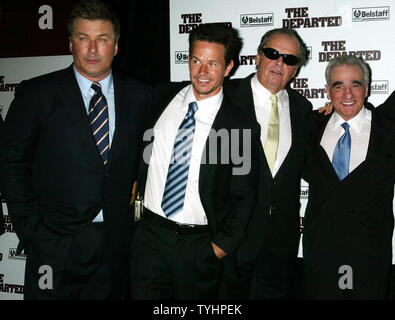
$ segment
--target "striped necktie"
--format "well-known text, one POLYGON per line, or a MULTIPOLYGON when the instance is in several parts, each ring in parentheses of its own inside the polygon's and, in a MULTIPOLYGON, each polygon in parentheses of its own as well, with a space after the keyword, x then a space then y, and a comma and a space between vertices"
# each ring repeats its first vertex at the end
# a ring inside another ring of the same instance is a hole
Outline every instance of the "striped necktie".
POLYGON ((277 95, 272 94, 270 98, 272 103, 272 107, 269 120, 268 129, 264 150, 267 161, 271 172, 273 173, 273 169, 275 161, 276 160, 279 141, 279 118, 277 102, 277 95))
POLYGON ((341 125, 345 131, 338 141, 335 148, 332 161, 332 164, 341 182, 348 174, 349 172, 349 166, 351 146, 351 138, 349 130, 349 125, 346 121, 341 125))
POLYGON ((105 97, 102 93, 101 89, 101 85, 98 83, 93 83, 91 87, 96 92, 91 99, 89 107, 89 117, 93 135, 95 139, 97 147, 105 165, 107 164, 109 151, 109 132, 108 109, 107 102, 105 97))
POLYGON ((166 216, 169 217, 182 210, 184 203, 187 182, 188 178, 189 166, 191 156, 192 146, 195 128, 195 120, 194 115, 198 108, 196 101, 189 104, 189 109, 178 130, 175 140, 168 172, 163 196, 161 206, 166 216))

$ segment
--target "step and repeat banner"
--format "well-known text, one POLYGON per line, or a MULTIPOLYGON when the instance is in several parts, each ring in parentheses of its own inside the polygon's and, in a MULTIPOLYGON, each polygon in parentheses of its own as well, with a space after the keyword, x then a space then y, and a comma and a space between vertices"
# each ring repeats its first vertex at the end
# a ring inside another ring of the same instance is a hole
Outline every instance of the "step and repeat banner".
MULTIPOLYGON (((368 100, 376 106, 382 103, 395 88, 395 39, 393 35, 395 28, 395 19, 390 12, 395 9, 394 2, 389 0, 335 0, 329 1, 301 0, 203 0, 196 1, 170 0, 171 79, 175 81, 189 80, 187 60, 188 56, 188 36, 191 30, 202 23, 217 22, 227 23, 238 30, 244 42, 239 59, 240 65, 232 78, 241 78, 255 72, 255 58, 261 37, 269 30, 282 27, 295 29, 306 43, 310 52, 308 63, 290 85, 312 102, 314 109, 321 107, 327 102, 325 91, 325 69, 331 58, 344 54, 352 54, 362 57, 369 65, 372 71, 371 93, 368 100)), ((308 184, 301 180, 301 231, 303 227, 303 218, 308 196, 308 184)), ((303 257, 301 244, 299 250, 299 257, 303 257)), ((395 265, 395 253, 392 261, 395 265)), ((395 249, 395 238, 393 242, 395 249)))

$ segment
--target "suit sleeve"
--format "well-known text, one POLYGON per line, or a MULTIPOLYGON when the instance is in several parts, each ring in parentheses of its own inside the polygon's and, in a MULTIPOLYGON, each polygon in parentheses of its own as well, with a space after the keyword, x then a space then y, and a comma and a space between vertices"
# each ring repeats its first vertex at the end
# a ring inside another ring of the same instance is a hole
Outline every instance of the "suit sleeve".
POLYGON ((0 180, 1 192, 6 202, 11 221, 19 239, 18 251, 20 251, 28 240, 35 226, 40 219, 38 205, 35 199, 32 186, 31 169, 34 158, 35 145, 38 136, 39 126, 39 107, 38 90, 34 87, 30 81, 21 83, 15 94, 15 98, 12 102, 6 117, 0 138, 0 180))
MULTIPOLYGON (((230 190, 229 208, 227 216, 218 227, 218 231, 214 237, 213 242, 226 252, 228 255, 232 255, 242 243, 245 238, 246 227, 251 217, 256 205, 256 198, 258 186, 258 154, 260 142, 258 132, 251 130, 252 133, 251 138, 246 141, 251 147, 250 154, 242 152, 250 148, 244 148, 242 143, 239 153, 241 156, 243 153, 245 162, 240 166, 232 165, 232 170, 229 188, 230 190), (247 165, 246 168, 241 167, 247 165), (245 170, 249 167, 249 171, 245 170)), ((243 141, 241 136, 239 141, 243 141)))

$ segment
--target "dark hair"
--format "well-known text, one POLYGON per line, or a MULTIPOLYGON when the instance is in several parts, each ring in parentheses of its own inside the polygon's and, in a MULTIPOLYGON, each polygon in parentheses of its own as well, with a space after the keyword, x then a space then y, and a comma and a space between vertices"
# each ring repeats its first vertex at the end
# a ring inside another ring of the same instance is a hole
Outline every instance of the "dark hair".
POLYGON ((68 29, 69 36, 72 36, 74 25, 75 20, 79 18, 90 20, 104 20, 108 21, 112 23, 116 42, 120 36, 120 23, 118 18, 116 14, 109 5, 97 0, 83 0, 75 5, 72 9, 69 18, 67 27, 68 29))
POLYGON ((189 55, 191 56, 193 51, 195 42, 198 41, 204 41, 216 43, 224 45, 225 49, 225 55, 224 57, 226 66, 230 63, 232 59, 236 59, 236 55, 241 48, 242 44, 242 40, 239 36, 238 31, 230 26, 224 23, 205 23, 207 24, 202 24, 192 30, 189 36, 189 55))
POLYGON ((278 29, 273 29, 265 33, 262 37, 260 43, 258 47, 258 53, 262 53, 265 47, 269 41, 272 36, 276 34, 282 34, 287 36, 293 39, 297 42, 299 50, 298 56, 299 60, 298 65, 299 67, 304 65, 307 63, 308 55, 308 51, 305 43, 294 29, 280 28, 276 28, 278 29))

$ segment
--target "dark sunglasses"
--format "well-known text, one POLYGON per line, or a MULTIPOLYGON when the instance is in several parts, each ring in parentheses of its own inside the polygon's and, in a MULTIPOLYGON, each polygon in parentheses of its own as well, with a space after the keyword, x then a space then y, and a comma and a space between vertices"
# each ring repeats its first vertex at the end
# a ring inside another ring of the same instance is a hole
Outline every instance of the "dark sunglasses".
POLYGON ((290 54, 282 54, 278 51, 272 48, 263 48, 263 50, 262 50, 264 54, 267 58, 272 60, 276 60, 280 58, 280 55, 283 59, 283 62, 288 65, 290 66, 294 66, 299 62, 299 58, 297 56, 290 54))

